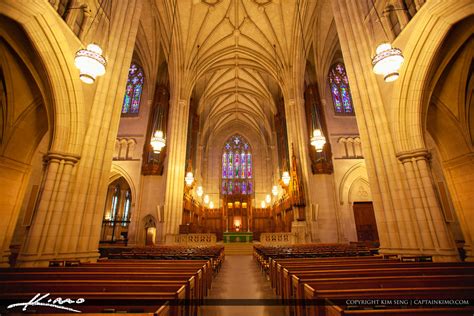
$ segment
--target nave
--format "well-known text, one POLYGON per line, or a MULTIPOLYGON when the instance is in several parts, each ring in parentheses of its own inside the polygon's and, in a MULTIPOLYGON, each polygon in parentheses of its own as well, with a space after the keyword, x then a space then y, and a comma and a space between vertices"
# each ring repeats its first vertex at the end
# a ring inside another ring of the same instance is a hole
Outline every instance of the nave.
POLYGON ((287 315, 286 306, 258 305, 260 300, 264 305, 266 300, 277 300, 279 297, 274 294, 269 281, 259 268, 251 255, 232 255, 226 257, 221 269, 213 282, 213 286, 208 297, 209 302, 206 306, 206 300, 200 311, 200 315, 205 316, 227 316, 250 315, 274 316, 287 315), (231 300, 236 300, 233 304, 231 300), (248 304, 245 303, 248 299, 248 304))

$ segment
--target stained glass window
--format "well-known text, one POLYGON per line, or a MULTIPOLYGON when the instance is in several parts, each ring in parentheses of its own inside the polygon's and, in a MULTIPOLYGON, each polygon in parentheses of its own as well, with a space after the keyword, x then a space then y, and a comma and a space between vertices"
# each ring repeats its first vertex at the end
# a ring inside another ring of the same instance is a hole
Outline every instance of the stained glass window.
POLYGON ((344 65, 341 63, 335 63, 331 68, 329 74, 329 83, 333 100, 335 110, 336 114, 352 114, 354 113, 351 94, 350 91, 348 79, 344 65))
POLYGON ((140 105, 140 101, 144 82, 144 77, 142 68, 136 64, 132 63, 129 69, 129 73, 126 88, 122 109, 122 114, 138 114, 140 105))
POLYGON ((235 194, 252 194, 252 156, 250 147, 246 140, 241 135, 234 135, 224 145, 222 157, 222 175, 221 190, 222 194, 226 194, 230 195, 235 194))

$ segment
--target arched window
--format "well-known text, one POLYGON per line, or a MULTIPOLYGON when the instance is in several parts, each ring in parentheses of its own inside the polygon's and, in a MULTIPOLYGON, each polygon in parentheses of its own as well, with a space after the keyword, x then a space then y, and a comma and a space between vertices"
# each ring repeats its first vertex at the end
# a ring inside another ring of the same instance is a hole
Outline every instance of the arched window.
POLYGON ((131 202, 132 198, 130 186, 126 180, 122 177, 109 184, 103 218, 102 225, 102 229, 100 243, 127 243, 128 239, 128 231, 132 209, 132 204, 131 202))
POLYGON ((341 63, 336 63, 330 69, 328 78, 336 114, 354 114, 353 108, 352 99, 350 91, 348 79, 344 65, 341 63))
POLYGON ((222 194, 227 195, 240 194, 247 195, 253 193, 253 184, 252 180, 253 176, 252 161, 252 156, 250 147, 244 138, 239 135, 234 135, 224 145, 222 157, 222 173, 221 190, 222 194))
POLYGON ((117 217, 118 209, 118 204, 120 197, 120 190, 121 192, 120 185, 118 184, 116 184, 112 198, 111 208, 110 215, 110 220, 115 220, 116 215, 117 217))
POLYGON ((122 114, 138 114, 140 105, 140 102, 144 81, 143 69, 133 62, 130 67, 129 72, 123 104, 122 109, 122 114))
POLYGON ((122 226, 126 226, 128 224, 130 212, 131 202, 131 193, 128 189, 125 195, 124 213, 122 219, 122 226))

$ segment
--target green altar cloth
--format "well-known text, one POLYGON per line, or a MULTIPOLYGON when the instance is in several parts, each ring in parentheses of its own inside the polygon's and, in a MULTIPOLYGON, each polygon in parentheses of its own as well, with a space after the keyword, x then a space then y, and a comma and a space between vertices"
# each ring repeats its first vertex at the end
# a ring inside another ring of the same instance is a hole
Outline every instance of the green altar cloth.
POLYGON ((223 236, 224 243, 241 242, 252 242, 253 238, 253 233, 251 232, 225 232, 224 231, 223 236))

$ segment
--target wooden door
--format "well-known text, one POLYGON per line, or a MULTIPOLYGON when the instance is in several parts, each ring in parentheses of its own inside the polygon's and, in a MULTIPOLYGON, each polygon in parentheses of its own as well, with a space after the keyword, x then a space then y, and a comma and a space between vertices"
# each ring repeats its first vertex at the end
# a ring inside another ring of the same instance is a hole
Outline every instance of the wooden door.
POLYGON ((356 227, 358 239, 358 241, 379 241, 376 223, 373 206, 372 202, 353 202, 353 208, 356 227))

